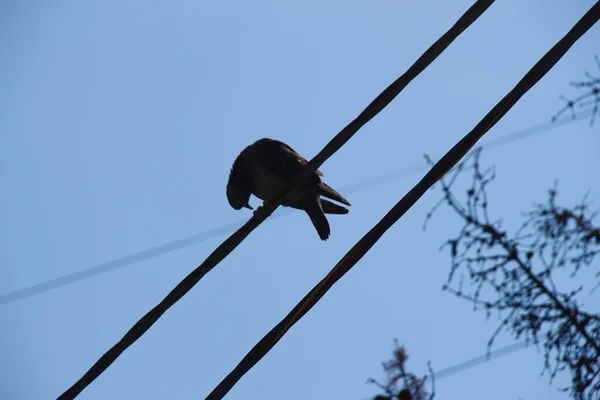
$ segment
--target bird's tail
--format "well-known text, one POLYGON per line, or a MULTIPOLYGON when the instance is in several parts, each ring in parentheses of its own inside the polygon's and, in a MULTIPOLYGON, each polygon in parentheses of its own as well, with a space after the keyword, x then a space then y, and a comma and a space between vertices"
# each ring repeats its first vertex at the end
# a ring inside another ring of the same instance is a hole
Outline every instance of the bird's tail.
POLYGON ((325 199, 321 199, 321 205, 324 213, 327 214, 346 214, 350 211, 347 208, 340 206, 325 199))
POLYGON ((318 191, 320 195, 339 202, 345 204, 349 206, 351 206, 351 205, 348 200, 345 199, 345 198, 332 188, 323 182, 318 183, 318 191))
POLYGON ((327 240, 330 234, 330 226, 321 206, 319 202, 315 202, 313 206, 309 207, 305 210, 318 233, 321 240, 327 240))

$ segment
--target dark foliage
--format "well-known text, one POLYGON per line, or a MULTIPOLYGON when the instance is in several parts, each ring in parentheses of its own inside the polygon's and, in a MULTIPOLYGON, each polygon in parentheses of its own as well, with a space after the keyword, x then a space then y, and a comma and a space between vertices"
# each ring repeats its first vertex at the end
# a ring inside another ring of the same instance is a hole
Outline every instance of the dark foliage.
POLYGON ((433 400, 435 393, 435 382, 433 372, 428 364, 429 375, 421 378, 406 370, 406 363, 408 355, 404 347, 399 345, 397 340, 395 340, 395 348, 393 352, 393 358, 383 363, 382 366, 387 375, 386 381, 383 384, 372 378, 368 379, 368 383, 376 384, 384 393, 374 397, 373 400, 433 400), (427 380, 431 380, 431 395, 426 390, 427 380))

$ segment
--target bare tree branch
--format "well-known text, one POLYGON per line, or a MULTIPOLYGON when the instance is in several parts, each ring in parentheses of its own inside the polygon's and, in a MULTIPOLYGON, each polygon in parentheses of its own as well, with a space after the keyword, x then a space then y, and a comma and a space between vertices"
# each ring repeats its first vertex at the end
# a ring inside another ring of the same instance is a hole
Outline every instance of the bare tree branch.
POLYGON ((502 330, 510 331, 517 340, 523 336, 537 344, 542 343, 544 350, 544 372, 548 371, 552 380, 559 371, 569 370, 573 384, 567 389, 575 399, 591 399, 600 394, 600 316, 584 311, 577 300, 581 287, 567 291, 561 291, 553 278, 557 272, 570 268, 572 277, 585 266, 590 266, 595 256, 600 253, 600 229, 593 222, 596 213, 590 211, 585 197, 581 204, 570 209, 556 205, 556 189, 550 190, 548 203, 535 205, 532 211, 525 214, 525 221, 513 235, 503 230, 501 221, 489 219, 487 188, 495 176, 493 168, 481 171, 479 149, 464 160, 455 170, 450 180, 440 180, 444 198, 434 208, 434 212, 442 203, 447 205, 465 222, 456 237, 448 240, 444 247, 449 248, 451 259, 450 273, 444 289, 457 296, 473 303, 476 309, 484 309, 488 318, 493 310, 504 315, 502 322, 490 338, 488 350, 502 330), (472 181, 463 201, 459 200, 453 187, 458 176, 468 170, 472 172, 472 181))
MULTIPOLYGON (((563 113, 569 111, 574 120, 576 116, 576 110, 592 106, 592 112, 590 121, 590 125, 594 125, 595 117, 600 114, 600 77, 585 71, 585 80, 581 81, 571 82, 571 86, 577 89, 584 90, 584 92, 572 99, 560 94, 559 98, 565 102, 565 106, 560 109, 552 118, 552 121, 556 121, 563 113)), ((600 75, 600 59, 597 54, 594 58, 600 75)))

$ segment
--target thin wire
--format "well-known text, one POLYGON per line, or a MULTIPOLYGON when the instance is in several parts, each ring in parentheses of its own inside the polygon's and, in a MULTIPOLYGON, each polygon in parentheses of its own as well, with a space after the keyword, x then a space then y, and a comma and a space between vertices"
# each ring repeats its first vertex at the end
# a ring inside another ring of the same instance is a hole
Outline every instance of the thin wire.
POLYGON ((433 373, 433 379, 437 381, 476 367, 497 358, 499 358, 516 352, 530 347, 531 343, 525 340, 508 345, 480 356, 475 357, 438 371, 433 373))
MULTIPOLYGON (((498 147, 560 127, 570 124, 591 116, 594 112, 593 108, 582 110, 574 117, 565 117, 552 122, 543 123, 506 134, 496 139, 486 140, 482 140, 482 146, 487 150, 493 149, 498 147)), ((386 173, 340 188, 340 190, 349 194, 362 191, 412 174, 430 168, 430 164, 423 162, 407 166, 393 172, 386 173)))
POLYGON ((505 346, 499 349, 471 359, 433 373, 436 381, 475 367, 493 359, 497 358, 528 348, 530 344, 526 341, 522 341, 505 346))
MULTIPOLYGON (((65 275, 5 294, 0 295, 0 306, 21 300, 81 281, 162 255, 230 233, 246 220, 239 220, 234 222, 158 246, 109 261, 89 268, 65 275)), ((497 139, 487 141, 486 149, 492 149, 566 125, 576 122, 592 115, 593 109, 580 111, 575 117, 565 117, 555 121, 536 125, 507 134, 497 139)), ((396 180, 429 168, 428 164, 424 162, 401 168, 395 171, 378 175, 341 188, 340 191, 350 194, 359 192, 396 180)), ((281 217, 290 213, 291 209, 283 209, 273 214, 271 218, 281 217)))

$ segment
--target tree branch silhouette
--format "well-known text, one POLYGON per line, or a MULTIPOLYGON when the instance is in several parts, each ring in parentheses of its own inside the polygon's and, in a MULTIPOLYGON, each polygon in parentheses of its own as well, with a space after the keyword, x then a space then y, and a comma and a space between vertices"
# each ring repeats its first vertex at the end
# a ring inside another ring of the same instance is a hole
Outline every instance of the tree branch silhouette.
POLYGON ((393 353, 393 358, 383 363, 382 366, 387 375, 386 381, 383 384, 372 378, 368 379, 367 383, 375 384, 376 386, 385 393, 377 395, 371 400, 433 400, 435 396, 435 377, 429 363, 428 368, 429 375, 421 378, 416 376, 413 372, 408 372, 405 365, 408 359, 408 355, 404 347, 399 345, 398 340, 394 340, 395 347, 393 353), (427 393, 426 386, 429 379, 431 382, 431 393, 427 393))
POLYGON ((441 179, 443 197, 431 212, 444 204, 454 211, 464 222, 456 238, 450 239, 443 245, 450 250, 451 265, 448 281, 443 288, 458 297, 472 302, 476 309, 484 309, 488 318, 493 310, 505 317, 488 342, 488 351, 502 330, 509 331, 517 339, 524 338, 544 347, 544 372, 548 370, 552 381, 559 371, 569 370, 573 384, 567 389, 574 399, 594 399, 600 392, 600 316, 584 311, 576 298, 583 286, 567 291, 560 291, 553 278, 559 273, 570 270, 571 278, 585 266, 589 266, 600 251, 600 228, 592 222, 597 213, 591 212, 586 200, 572 208, 558 207, 556 189, 550 190, 547 203, 535 205, 532 211, 525 214, 525 221, 513 235, 502 229, 501 221, 490 220, 487 188, 495 177, 494 168, 481 170, 479 148, 458 166, 448 180, 441 179), (472 171, 471 184, 466 191, 465 199, 461 201, 453 188, 459 176, 468 170, 472 171))
POLYGON ((600 2, 597 2, 573 27, 570 31, 551 48, 504 98, 464 137, 437 162, 420 182, 414 187, 354 246, 348 252, 324 278, 295 306, 293 310, 256 344, 230 373, 223 379, 206 398, 211 400, 222 399, 241 378, 247 372, 284 336, 286 332, 310 310, 341 277, 347 273, 375 244, 391 226, 415 204, 418 199, 453 167, 478 141, 488 131, 515 105, 518 100, 542 78, 562 57, 576 41, 600 19, 600 2))
MULTIPOLYGON (((592 110, 590 125, 593 125, 597 115, 600 115, 600 77, 586 71, 584 75, 586 80, 571 82, 570 85, 574 88, 584 92, 573 98, 568 98, 564 95, 560 95, 559 98, 565 102, 565 106, 560 109, 552 118, 552 121, 556 121, 560 116, 568 111, 570 112, 573 119, 576 117, 576 111, 591 106, 592 110)), ((594 57, 599 75, 600 73, 600 58, 597 54, 594 57)))

